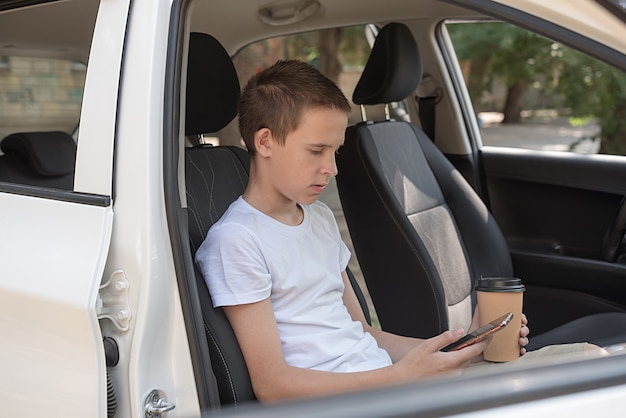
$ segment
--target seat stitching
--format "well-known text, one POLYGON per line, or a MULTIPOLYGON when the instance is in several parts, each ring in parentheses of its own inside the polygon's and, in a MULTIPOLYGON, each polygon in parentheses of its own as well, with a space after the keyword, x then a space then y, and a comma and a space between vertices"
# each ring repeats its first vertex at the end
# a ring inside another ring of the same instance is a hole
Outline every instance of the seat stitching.
POLYGON ((229 386, 231 390, 231 394, 233 397, 234 404, 236 405, 238 404, 237 400, 237 396, 236 389, 234 385, 232 376, 229 369, 224 355, 218 343, 211 330, 207 325, 205 320, 204 325, 205 329, 212 342, 214 345, 226 372, 228 376, 228 380, 229 386))

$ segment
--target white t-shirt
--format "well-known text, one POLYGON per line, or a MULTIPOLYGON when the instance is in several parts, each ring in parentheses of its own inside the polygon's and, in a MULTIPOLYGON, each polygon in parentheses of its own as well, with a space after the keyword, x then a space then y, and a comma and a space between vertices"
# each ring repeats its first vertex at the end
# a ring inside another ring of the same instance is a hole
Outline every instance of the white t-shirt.
POLYGON ((214 306, 227 306, 251 303, 270 298, 278 327, 286 362, 296 367, 339 372, 349 372, 370 370, 390 365, 391 360, 387 352, 379 347, 372 335, 364 331, 361 323, 352 319, 342 299, 344 287, 341 273, 346 267, 351 254, 341 239, 337 225, 331 210, 321 202, 303 206, 304 215, 303 222, 297 226, 288 226, 260 212, 240 197, 229 208, 223 216, 211 229, 195 257, 209 288, 214 306))

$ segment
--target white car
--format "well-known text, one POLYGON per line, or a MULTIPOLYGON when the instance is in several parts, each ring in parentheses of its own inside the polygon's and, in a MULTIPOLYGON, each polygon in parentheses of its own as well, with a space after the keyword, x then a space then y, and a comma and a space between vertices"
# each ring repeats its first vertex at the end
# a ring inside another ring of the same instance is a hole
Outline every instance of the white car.
MULTIPOLYGON (((353 417, 448 416, 616 416, 623 410, 626 393, 626 358, 617 351, 609 356, 473 375, 433 378, 407 385, 267 406, 255 402, 241 354, 222 312, 214 309, 192 257, 208 228, 245 186, 247 162, 233 118, 239 89, 228 66, 233 61, 240 82, 278 59, 299 58, 314 64, 337 82, 350 99, 378 31, 391 21, 407 26, 419 48, 424 74, 415 92, 390 104, 390 118, 411 121, 433 136, 435 146, 464 177, 498 224, 507 246, 499 246, 527 287, 524 310, 530 319, 531 337, 578 318, 605 313, 623 315, 626 311, 626 77, 626 15, 624 2, 605 0, 384 0, 229 0, 0 0, 0 414, 4 417, 75 417, 320 416, 353 417)), ((449 327, 449 321, 417 327, 403 279, 389 288, 374 279, 376 267, 390 263, 388 256, 372 257, 358 247, 370 230, 351 220, 346 206, 332 190, 323 198, 335 212, 346 240, 354 250, 350 267, 362 289, 364 309, 381 328, 427 338, 449 327)), ((361 114, 357 105, 350 123, 358 123, 361 114)), ((382 107, 367 109, 378 118, 382 107)))

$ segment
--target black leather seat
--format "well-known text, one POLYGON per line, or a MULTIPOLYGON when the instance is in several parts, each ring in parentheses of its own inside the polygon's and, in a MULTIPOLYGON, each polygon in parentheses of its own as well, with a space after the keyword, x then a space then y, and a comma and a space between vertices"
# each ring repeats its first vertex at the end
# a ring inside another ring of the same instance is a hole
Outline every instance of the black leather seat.
MULTIPOLYGON (((348 127, 345 144, 337 158, 339 173, 337 183, 344 212, 359 262, 382 326, 385 330, 400 334, 425 338, 455 327, 465 327, 469 325, 475 304, 473 285, 477 278, 499 276, 510 277, 514 274, 508 245, 492 215, 477 194, 421 129, 407 122, 389 120, 380 122, 364 122, 348 127)), ((403 100, 414 92, 421 79, 422 71, 418 48, 409 29, 403 24, 391 23, 381 29, 361 78, 355 89, 353 100, 357 105, 380 105, 403 100)), ((626 313, 591 315, 538 336, 532 336, 529 348, 558 343, 589 341, 602 345, 626 341, 626 313)))
POLYGON ((49 131, 47 132, 27 132, 10 134, 0 142, 0 148, 5 155, 0 155, 0 181, 66 190, 72 190, 73 186, 77 144, 69 134, 59 131, 49 131))
MULTIPOLYGON (((230 204, 244 191, 248 176, 247 166, 242 159, 247 158, 247 151, 233 147, 219 147, 202 146, 186 150, 186 179, 190 243, 193 256, 202 243, 210 226, 221 217, 230 204)), ((244 402, 255 400, 254 393, 243 357, 229 323, 222 309, 213 307, 210 295, 200 270, 196 267, 195 272, 213 371, 216 377, 221 403, 238 405, 244 402)))
MULTIPOLYGON (((201 145, 186 150, 185 157, 186 187, 190 243, 193 257, 203 241, 210 226, 219 219, 227 208, 245 189, 248 177, 248 158, 245 150, 232 147, 214 147, 201 145)), ((187 78, 186 115, 186 136, 192 136, 215 132, 227 125, 236 116, 240 89, 235 69, 230 57, 217 40, 206 34, 192 33, 190 37, 187 78)), ((222 309, 213 307, 208 289, 200 271, 196 266, 195 273, 213 372, 216 378, 221 403, 237 405, 255 399, 246 366, 235 336, 222 309)))
MULTIPOLYGON (((231 203, 243 193, 247 185, 249 172, 249 157, 246 150, 232 146, 220 146, 200 145, 185 150, 186 189, 190 244, 193 257, 205 238, 209 229, 223 214, 231 203)), ((229 56, 217 40, 206 34, 192 33, 190 40, 187 88, 186 136, 190 137, 218 131, 227 125, 236 115, 240 89, 236 71, 229 56)), ((213 307, 208 289, 200 271, 196 266, 195 273, 213 372, 216 378, 221 403, 238 405, 244 402, 256 401, 245 362, 235 336, 222 309, 213 307)), ((347 272, 368 321, 370 316, 364 297, 353 275, 347 272)))

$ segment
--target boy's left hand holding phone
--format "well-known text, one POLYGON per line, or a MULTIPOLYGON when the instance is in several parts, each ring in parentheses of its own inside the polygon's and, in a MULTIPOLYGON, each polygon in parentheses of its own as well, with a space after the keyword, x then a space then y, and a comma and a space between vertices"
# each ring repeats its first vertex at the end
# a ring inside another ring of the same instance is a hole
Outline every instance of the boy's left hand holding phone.
POLYGON ((477 343, 483 340, 507 326, 513 317, 513 314, 510 312, 498 318, 467 334, 458 340, 444 347, 440 351, 445 352, 458 350, 477 343))

